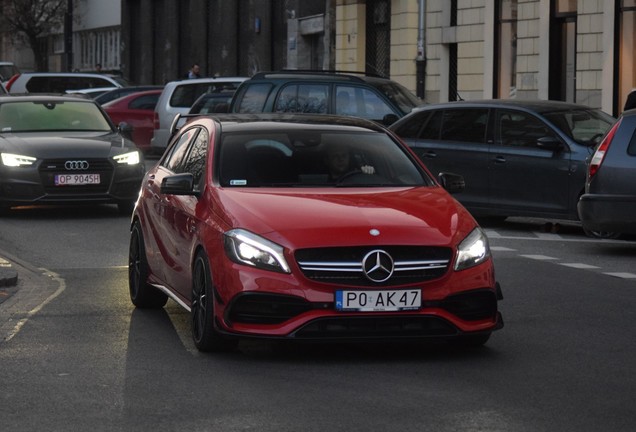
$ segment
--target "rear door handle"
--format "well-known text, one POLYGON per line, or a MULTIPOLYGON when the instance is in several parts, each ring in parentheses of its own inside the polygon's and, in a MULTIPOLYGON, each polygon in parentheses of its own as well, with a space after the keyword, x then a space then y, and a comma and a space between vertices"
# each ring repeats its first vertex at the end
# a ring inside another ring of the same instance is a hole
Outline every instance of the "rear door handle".
POLYGON ((503 156, 497 156, 494 158, 494 162, 497 163, 506 163, 506 158, 503 156))
POLYGON ((422 153, 422 157, 425 158, 436 158, 437 156, 436 152, 431 150, 422 153))

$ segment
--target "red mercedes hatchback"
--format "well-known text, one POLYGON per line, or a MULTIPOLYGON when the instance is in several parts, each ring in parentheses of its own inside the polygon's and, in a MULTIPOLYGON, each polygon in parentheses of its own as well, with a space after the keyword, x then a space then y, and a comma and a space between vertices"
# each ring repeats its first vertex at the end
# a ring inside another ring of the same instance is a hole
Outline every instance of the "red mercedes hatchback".
POLYGON ((132 219, 129 258, 130 297, 136 307, 163 307, 169 297, 191 313, 193 340, 199 351, 216 351, 232 348, 241 337, 328 341, 435 339, 482 346, 494 331, 504 326, 497 304, 501 297, 486 236, 468 212, 449 193, 463 189, 462 177, 441 173, 438 183, 402 141, 382 127, 366 120, 318 115, 224 115, 193 118, 176 133, 165 153, 145 177, 132 219))

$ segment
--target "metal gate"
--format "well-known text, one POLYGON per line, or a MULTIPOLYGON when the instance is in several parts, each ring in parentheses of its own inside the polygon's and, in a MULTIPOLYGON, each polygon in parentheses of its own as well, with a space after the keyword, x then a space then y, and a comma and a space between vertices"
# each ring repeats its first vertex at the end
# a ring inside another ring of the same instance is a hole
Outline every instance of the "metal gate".
POLYGON ((366 5, 366 49, 365 72, 386 77, 390 77, 390 20, 391 16, 390 5, 390 0, 367 0, 366 5))

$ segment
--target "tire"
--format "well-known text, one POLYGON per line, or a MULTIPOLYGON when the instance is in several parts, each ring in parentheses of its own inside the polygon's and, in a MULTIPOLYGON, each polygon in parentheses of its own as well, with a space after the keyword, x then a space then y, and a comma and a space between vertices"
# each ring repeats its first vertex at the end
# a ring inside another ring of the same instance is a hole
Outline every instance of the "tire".
POLYGON ((192 291, 191 312, 192 334, 193 340, 196 347, 199 351, 206 352, 219 352, 228 351, 236 347, 238 341, 231 339, 227 339, 222 337, 215 328, 214 291, 208 257, 204 253, 200 252, 196 257, 193 265, 192 280, 192 291))
POLYGON ((583 228, 584 233, 589 237, 601 239, 618 239, 620 238, 622 234, 620 233, 604 231, 596 231, 583 228))
POLYGON ((163 307, 166 303, 168 298, 167 295, 147 283, 148 273, 148 266, 143 237, 139 221, 135 221, 132 228, 130 241, 128 266, 129 270, 129 289, 131 301, 136 307, 141 308, 157 309, 163 307))

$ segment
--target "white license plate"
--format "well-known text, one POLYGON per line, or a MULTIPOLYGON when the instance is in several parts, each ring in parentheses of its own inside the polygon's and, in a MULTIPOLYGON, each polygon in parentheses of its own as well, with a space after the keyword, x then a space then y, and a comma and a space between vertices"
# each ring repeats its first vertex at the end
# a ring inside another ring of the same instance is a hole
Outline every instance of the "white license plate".
POLYGON ((55 176, 55 185, 58 186, 76 185, 99 184, 100 182, 100 174, 59 174, 55 176))
POLYGON ((343 311, 388 311, 415 310, 420 308, 422 302, 420 289, 409 289, 405 290, 358 290, 336 291, 336 309, 343 311))

